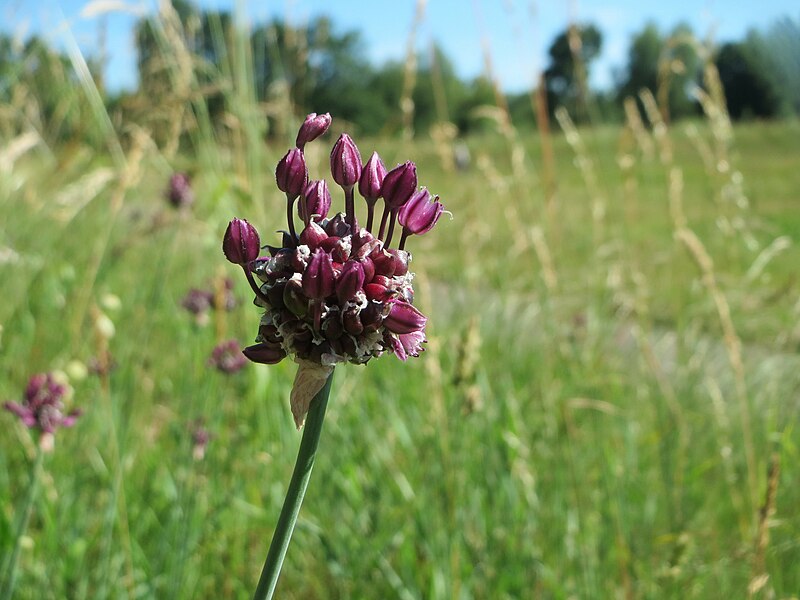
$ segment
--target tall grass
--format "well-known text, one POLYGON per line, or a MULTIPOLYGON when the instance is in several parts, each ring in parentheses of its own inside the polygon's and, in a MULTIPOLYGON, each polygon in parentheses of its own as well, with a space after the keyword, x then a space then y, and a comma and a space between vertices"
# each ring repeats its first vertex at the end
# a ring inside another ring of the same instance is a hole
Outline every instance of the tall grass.
MULTIPOLYGON (((624 127, 575 127, 564 110, 557 114, 562 132, 530 134, 516 128, 501 105, 485 111, 497 116, 498 131, 463 139, 473 160, 461 172, 441 157, 455 150, 455 138, 380 140, 387 165, 413 157, 431 190, 441 195, 455 219, 439 223, 437 236, 413 239, 420 305, 431 316, 428 352, 404 366, 390 358, 337 374, 315 475, 278 591, 282 598, 642 598, 790 597, 800 589, 798 427, 800 380, 796 240, 800 229, 792 204, 800 179, 790 152, 799 134, 797 123, 730 125, 711 70, 702 92, 705 120, 667 125, 653 94, 642 93, 643 114, 629 101, 624 127)), ((50 146, 35 120, 20 119, 0 151, 0 267, 5 301, 0 304, 0 398, 15 398, 31 372, 62 368, 73 376, 74 402, 87 412, 76 429, 60 432, 44 470, 20 562, 18 598, 248 598, 256 581, 299 443, 287 406, 293 366, 251 367, 232 377, 213 372, 205 364, 213 344, 231 336, 247 344, 258 319, 245 286, 234 290, 244 305, 202 326, 179 306, 189 288, 220 281, 228 273, 218 247, 229 214, 250 218, 264 231, 282 221, 283 200, 270 193, 271 170, 290 142, 265 144, 266 115, 279 115, 290 132, 299 120, 286 96, 267 106, 256 103, 246 31, 239 30, 228 60, 211 78, 226 100, 224 127, 207 118, 199 75, 210 69, 189 54, 168 4, 156 29, 164 70, 173 92, 147 120, 119 123, 101 107, 89 76, 73 92, 91 100, 93 126, 106 145, 50 146), (192 170, 197 201, 191 212, 172 212, 162 198, 168 174, 176 168, 192 170), (193 458, 191 428, 200 417, 213 436, 202 460, 193 458), (115 366, 81 378, 81 365, 115 366)), ((13 548, 13 525, 34 448, 27 432, 8 416, 0 443, 0 550, 13 548)), ((327 159, 310 146, 308 160, 320 171, 327 159)), ((357 139, 363 155, 377 140, 357 139)), ((22 103, 5 109, 19 116, 29 109, 22 103)))

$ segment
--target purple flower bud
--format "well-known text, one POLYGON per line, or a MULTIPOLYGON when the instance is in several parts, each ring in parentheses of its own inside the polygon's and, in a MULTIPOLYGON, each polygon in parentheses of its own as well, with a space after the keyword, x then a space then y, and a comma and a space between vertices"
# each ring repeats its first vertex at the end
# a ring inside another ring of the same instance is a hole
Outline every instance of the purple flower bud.
POLYGON ((338 318, 338 314, 333 317, 327 318, 322 325, 322 332, 328 341, 338 339, 344 331, 343 326, 338 318))
POLYGON ((286 357, 286 353, 280 345, 275 343, 265 342, 246 347, 242 352, 246 358, 253 362, 263 364, 276 364, 286 357))
POLYGON ((369 203, 373 202, 379 198, 381 194, 381 187, 386 176, 387 170, 377 152, 373 152, 370 158, 364 166, 359 182, 359 192, 369 203))
POLYGON ((260 250, 260 239, 257 230, 250 224, 246 220, 234 218, 229 224, 225 233, 223 244, 223 251, 227 259, 232 263, 244 266, 258 258, 260 250))
POLYGON ((369 283, 364 286, 364 291, 368 300, 380 303, 384 303, 394 298, 394 293, 388 288, 380 283, 369 283))
POLYGON ((359 313, 357 308, 353 307, 354 308, 349 308, 343 312, 342 316, 343 326, 347 333, 357 336, 363 332, 364 326, 361 321, 359 313))
POLYGON ((383 181, 381 189, 381 193, 387 206, 391 209, 395 209, 400 207, 408 201, 417 188, 417 180, 416 165, 411 161, 407 161, 406 163, 399 165, 387 173, 383 181))
POLYGON ((315 180, 309 182, 305 190, 305 201, 307 220, 313 219, 319 221, 325 218, 329 212, 332 202, 331 195, 325 180, 315 180))
POLYGON ((395 266, 393 276, 403 276, 407 274, 408 270, 408 265, 410 261, 410 256, 407 251, 396 249, 390 249, 386 251, 393 257, 394 266, 395 266))
POLYGON ((307 184, 308 176, 307 168, 303 152, 297 148, 292 148, 279 162, 276 169, 276 180, 278 188, 293 199, 303 193, 307 184))
POLYGON ((341 213, 337 213, 334 217, 328 220, 324 227, 326 232, 330 236, 343 237, 350 234, 350 226, 346 223, 344 215, 341 213))
POLYGON ((310 113, 305 119, 299 130, 296 140, 296 145, 298 149, 302 150, 305 144, 310 142, 316 139, 325 133, 331 124, 331 117, 329 113, 318 115, 315 113, 310 113))
POLYGON ((344 132, 337 141, 332 150, 330 158, 332 175, 335 182, 344 188, 352 188, 359 180, 362 170, 361 158, 358 149, 352 139, 344 132))
POLYGON ((360 320, 363 325, 365 331, 372 332, 377 331, 383 321, 385 306, 380 302, 370 301, 367 306, 363 309, 359 315, 360 320))
POLYGON ((189 207, 194 201, 194 197, 189 176, 185 173, 177 172, 170 177, 169 186, 167 192, 167 199, 174 208, 189 207))
POLYGON ((383 275, 391 278, 395 273, 396 267, 396 262, 394 256, 390 254, 385 250, 380 247, 374 250, 370 255, 370 259, 373 261, 376 275, 383 275))
POLYGON ((337 296, 341 304, 343 304, 355 296, 356 292, 362 289, 365 279, 364 269, 361 263, 354 260, 348 260, 344 264, 336 286, 336 290, 337 296))
POLYGON ((321 249, 317 249, 312 256, 306 269, 302 276, 302 287, 303 291, 307 297, 320 300, 334 293, 335 279, 331 255, 321 249))
POLYGON ((315 250, 323 241, 329 238, 329 237, 325 231, 318 223, 312 221, 304 228, 299 237, 300 244, 308 245, 311 250, 315 250))
POLYGON ((286 282, 283 292, 283 304, 292 314, 298 317, 304 317, 308 312, 309 298, 304 294, 301 281, 293 278, 286 282))
POLYGON ((408 233, 420 235, 430 231, 439 219, 443 211, 444 207, 438 200, 438 195, 431 200, 431 196, 427 189, 424 188, 413 195, 408 201, 400 210, 398 214, 398 221, 408 233))
POLYGON ((388 314, 383 321, 384 326, 391 332, 399 334, 406 334, 423 330, 428 319, 417 309, 412 305, 402 301, 395 300, 390 302, 390 309, 388 314))

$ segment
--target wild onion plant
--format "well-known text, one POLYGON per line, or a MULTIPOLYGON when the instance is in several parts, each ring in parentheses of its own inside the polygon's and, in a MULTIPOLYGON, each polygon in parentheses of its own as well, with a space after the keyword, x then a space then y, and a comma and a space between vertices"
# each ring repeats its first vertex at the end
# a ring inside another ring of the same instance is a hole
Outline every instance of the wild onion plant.
POLYGON ((344 191, 345 211, 328 218, 332 198, 326 180, 309 180, 303 147, 326 132, 331 122, 330 114, 307 116, 297 135, 296 144, 277 164, 276 185, 286 195, 288 228, 280 246, 267 246, 264 256, 258 231, 248 221, 236 218, 229 223, 222 247, 227 260, 241 266, 256 296, 255 303, 264 309, 255 343, 242 351, 254 363, 273 364, 291 356, 299 366, 289 401, 297 428, 306 424, 294 471, 255 596, 257 600, 272 597, 314 462, 335 366, 340 363, 363 364, 388 352, 403 361, 424 351, 426 318, 414 305, 413 274, 409 270, 411 255, 405 248, 409 235, 427 233, 440 218, 444 206, 424 188, 418 189, 415 163, 409 161, 388 172, 377 152, 364 165, 355 143, 345 132, 334 145, 330 157, 332 179, 344 191), (355 188, 367 204, 367 227, 359 228, 355 207, 355 188), (385 203, 378 230, 373 233, 375 205, 381 197, 385 203), (403 228, 396 246, 391 247, 397 222, 403 228), (303 227, 298 235, 295 225, 295 202, 303 227))
POLYGON ((76 409, 64 414, 64 399, 69 389, 66 384, 50 373, 41 373, 32 376, 27 385, 22 403, 10 402, 4 403, 4 407, 18 417, 26 427, 38 434, 36 456, 30 466, 30 473, 28 487, 18 514, 14 546, 11 554, 3 559, 0 565, 0 599, 7 600, 13 597, 16 580, 16 572, 22 541, 27 529, 36 495, 44 454, 53 450, 55 431, 61 427, 72 427, 82 412, 76 409))

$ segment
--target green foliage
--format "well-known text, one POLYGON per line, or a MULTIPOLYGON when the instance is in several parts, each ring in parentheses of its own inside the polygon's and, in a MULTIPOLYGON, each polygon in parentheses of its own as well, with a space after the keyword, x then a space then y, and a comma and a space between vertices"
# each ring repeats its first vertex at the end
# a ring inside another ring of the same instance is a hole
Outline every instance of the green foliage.
POLYGON ((581 122, 589 118, 588 105, 588 82, 591 63, 599 54, 602 47, 602 36, 599 30, 592 24, 572 26, 555 37, 548 51, 550 62, 544 74, 548 97, 548 105, 553 112, 558 106, 563 106, 581 122))
POLYGON ((736 120, 749 117, 766 118, 775 116, 780 112, 781 106, 780 99, 774 87, 758 64, 752 52, 752 43, 731 43, 722 45, 714 61, 724 90, 729 114, 736 120))
POLYGON ((626 97, 637 98, 641 90, 646 89, 659 99, 660 106, 670 118, 681 118, 698 114, 698 105, 691 95, 693 89, 701 79, 702 63, 697 51, 697 43, 689 26, 684 24, 676 26, 666 38, 654 23, 649 23, 633 38, 628 54, 628 62, 619 79, 617 90, 617 101, 621 104, 626 97))

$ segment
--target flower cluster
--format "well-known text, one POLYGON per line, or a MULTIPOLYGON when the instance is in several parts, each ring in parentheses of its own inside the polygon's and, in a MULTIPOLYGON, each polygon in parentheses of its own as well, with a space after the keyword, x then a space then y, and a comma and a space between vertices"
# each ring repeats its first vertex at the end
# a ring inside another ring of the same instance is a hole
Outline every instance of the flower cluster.
POLYGON ((347 134, 340 135, 330 155, 332 179, 344 191, 345 211, 328 218, 332 200, 326 180, 309 180, 303 148, 329 128, 331 116, 310 114, 300 128, 295 146, 276 165, 276 186, 286 194, 288 225, 280 247, 266 246, 268 254, 262 256, 260 237, 255 228, 244 219, 231 220, 222 243, 226 259, 242 267, 256 295, 256 304, 265 309, 255 344, 242 351, 251 361, 273 365, 289 355, 302 362, 329 367, 341 362, 362 364, 389 351, 402 360, 424 351, 426 318, 413 304, 414 293, 409 265, 411 254, 404 247, 409 236, 428 232, 443 213, 443 205, 424 188, 418 189, 415 163, 409 161, 388 171, 376 152, 363 165, 358 148, 347 134), (355 189, 366 201, 367 221, 364 229, 358 226, 355 203, 355 189), (382 197, 384 207, 377 232, 373 232, 376 203, 382 197), (391 247, 397 222, 402 229, 397 247, 391 247), (298 235, 295 225, 295 202, 302 227, 298 235))
POLYGON ((81 410, 74 410, 68 414, 64 414, 64 398, 69 388, 50 373, 33 375, 30 379, 26 388, 22 404, 11 402, 4 403, 5 408, 19 417, 26 427, 38 429, 43 433, 53 435, 58 427, 71 427, 80 415, 81 410))

